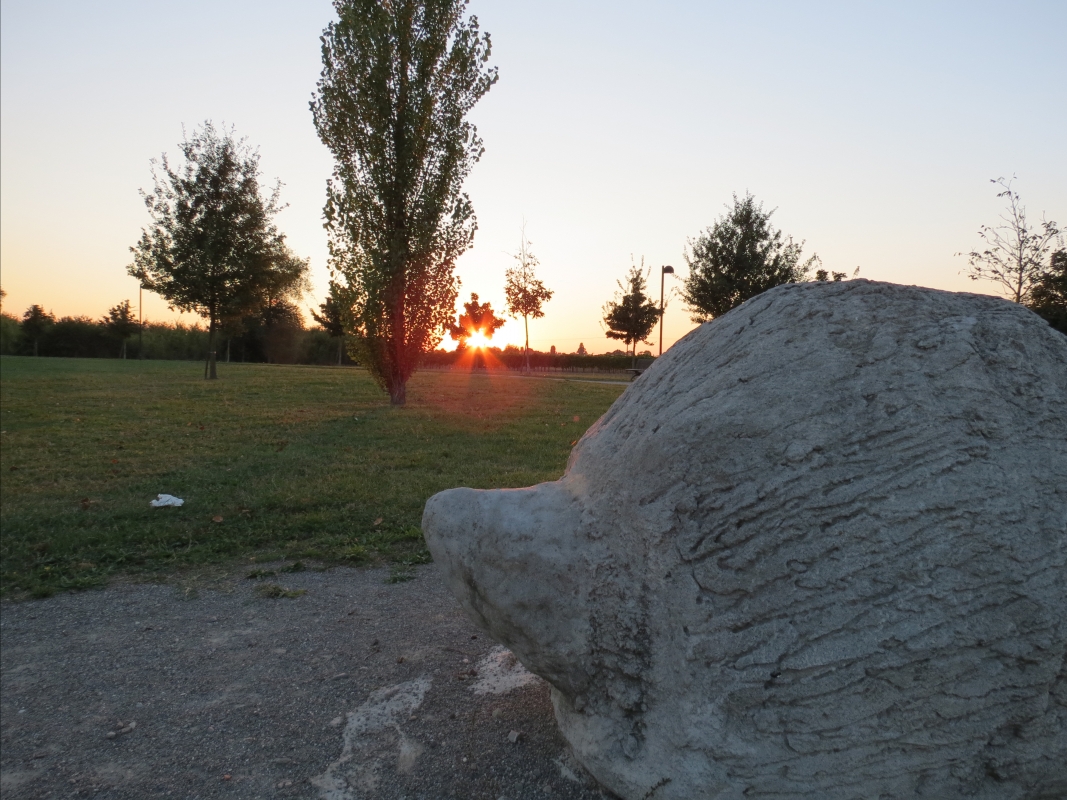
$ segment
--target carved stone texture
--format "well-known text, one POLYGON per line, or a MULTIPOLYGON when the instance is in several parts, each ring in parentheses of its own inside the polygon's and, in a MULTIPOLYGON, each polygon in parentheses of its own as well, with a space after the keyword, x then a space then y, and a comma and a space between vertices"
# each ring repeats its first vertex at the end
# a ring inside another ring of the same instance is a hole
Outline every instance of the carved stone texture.
POLYGON ((577 444, 561 480, 521 490, 442 492, 427 502, 423 526, 431 551, 470 616, 551 685, 559 725, 580 760, 602 784, 627 800, 714 798, 1067 798, 1067 339, 1024 308, 997 298, 860 281, 779 286, 689 334, 643 374, 577 444))

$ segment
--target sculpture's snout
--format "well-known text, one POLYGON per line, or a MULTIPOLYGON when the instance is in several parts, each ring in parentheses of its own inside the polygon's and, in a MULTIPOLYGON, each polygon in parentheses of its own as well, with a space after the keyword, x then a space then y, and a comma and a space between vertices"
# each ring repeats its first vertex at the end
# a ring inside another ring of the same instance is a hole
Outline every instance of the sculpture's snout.
POLYGON ((574 600, 590 583, 583 579, 586 564, 578 550, 576 532, 580 516, 577 503, 559 483, 546 483, 526 489, 485 491, 461 488, 442 492, 428 499, 421 528, 436 563, 442 568, 448 585, 472 619, 497 640, 509 647, 528 668, 544 677, 570 696, 579 692, 588 679, 578 667, 588 649, 587 620, 579 615, 584 604, 574 600))

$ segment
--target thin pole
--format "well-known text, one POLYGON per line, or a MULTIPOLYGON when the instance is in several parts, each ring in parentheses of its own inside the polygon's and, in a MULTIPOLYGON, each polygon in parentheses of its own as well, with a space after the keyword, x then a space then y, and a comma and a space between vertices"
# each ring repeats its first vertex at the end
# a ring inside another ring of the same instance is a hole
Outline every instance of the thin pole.
POLYGON ((663 328, 664 306, 664 293, 665 271, 661 269, 661 296, 659 313, 660 317, 660 325, 659 348, 658 356, 662 356, 663 342, 663 328))
POLYGON ((660 318, 659 356, 662 356, 663 346, 664 311, 664 289, 665 275, 668 273, 674 274, 673 266, 666 265, 661 268, 661 283, 660 318))
POLYGON ((139 352, 139 360, 143 360, 143 284, 139 284, 139 289, 139 352))

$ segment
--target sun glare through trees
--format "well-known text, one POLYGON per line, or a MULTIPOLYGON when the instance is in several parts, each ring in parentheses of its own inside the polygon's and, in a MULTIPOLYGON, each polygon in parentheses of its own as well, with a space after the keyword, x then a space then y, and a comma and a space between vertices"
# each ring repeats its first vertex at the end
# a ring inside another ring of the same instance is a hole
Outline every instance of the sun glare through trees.
POLYGON ((479 330, 470 335, 467 341, 468 347, 479 349, 487 348, 490 344, 489 340, 482 331, 479 330))

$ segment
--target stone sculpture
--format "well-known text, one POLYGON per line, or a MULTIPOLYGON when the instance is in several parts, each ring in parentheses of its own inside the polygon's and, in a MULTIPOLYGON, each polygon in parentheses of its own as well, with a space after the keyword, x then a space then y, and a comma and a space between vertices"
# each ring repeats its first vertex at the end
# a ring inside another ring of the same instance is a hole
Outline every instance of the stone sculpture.
POLYGON ((557 720, 576 755, 602 784, 626 800, 714 798, 1064 798, 1067 790, 1067 339, 1023 307, 995 298, 856 280, 779 286, 689 334, 643 374, 577 444, 561 480, 515 491, 449 490, 429 499, 422 524, 431 552, 471 618, 552 684, 557 720))

